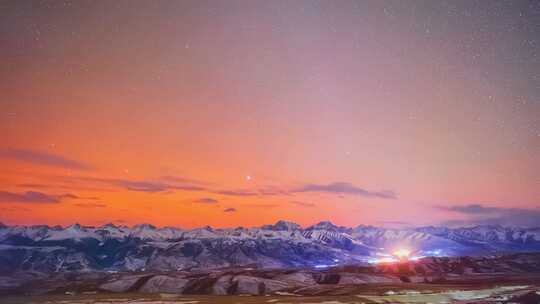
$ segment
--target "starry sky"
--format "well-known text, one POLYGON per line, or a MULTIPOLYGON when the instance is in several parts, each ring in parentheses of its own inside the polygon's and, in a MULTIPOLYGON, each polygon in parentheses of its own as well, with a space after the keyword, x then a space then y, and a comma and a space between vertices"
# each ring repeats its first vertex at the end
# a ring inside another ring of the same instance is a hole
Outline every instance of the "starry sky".
POLYGON ((8 0, 0 2, 0 221, 7 224, 71 224, 75 222, 88 225, 152 223, 158 226, 197 227, 207 225, 218 227, 255 226, 283 219, 307 225, 323 220, 350 226, 361 224, 387 226, 501 224, 531 226, 540 222, 540 1, 102 1, 42 1, 8 0))

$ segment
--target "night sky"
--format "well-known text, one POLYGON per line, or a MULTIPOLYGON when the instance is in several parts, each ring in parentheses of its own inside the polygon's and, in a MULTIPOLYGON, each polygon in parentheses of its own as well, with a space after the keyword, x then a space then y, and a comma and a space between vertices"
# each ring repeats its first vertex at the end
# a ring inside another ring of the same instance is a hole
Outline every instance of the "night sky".
POLYGON ((0 2, 0 221, 9 224, 71 224, 75 222, 88 225, 152 223, 158 226, 194 227, 207 225, 225 227, 260 225, 282 219, 308 225, 325 219, 341 225, 373 224, 382 226, 500 224, 534 225, 540 222, 540 1, 100 1, 35 1, 9 0, 0 2))

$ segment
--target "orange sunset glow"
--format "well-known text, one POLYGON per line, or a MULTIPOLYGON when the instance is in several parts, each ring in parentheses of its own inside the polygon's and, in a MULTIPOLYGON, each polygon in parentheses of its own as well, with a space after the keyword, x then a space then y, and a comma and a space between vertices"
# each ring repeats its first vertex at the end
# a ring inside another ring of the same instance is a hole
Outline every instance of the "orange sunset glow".
MULTIPOLYGON (((194 227, 209 225, 213 227, 257 226, 285 219, 306 226, 326 219, 347 227, 359 224, 389 226, 492 223, 534 225, 540 206, 540 66, 538 30, 531 16, 504 19, 519 12, 509 9, 497 18, 476 6, 471 15, 452 16, 440 1, 416 7, 410 2, 358 2, 267 1, 108 1, 44 2, 31 6, 25 0, 0 3, 0 133, 0 222, 12 225, 69 225, 75 223, 87 225, 150 223, 157 226, 194 227)), ((453 4, 462 10, 472 4, 466 1, 453 4)))

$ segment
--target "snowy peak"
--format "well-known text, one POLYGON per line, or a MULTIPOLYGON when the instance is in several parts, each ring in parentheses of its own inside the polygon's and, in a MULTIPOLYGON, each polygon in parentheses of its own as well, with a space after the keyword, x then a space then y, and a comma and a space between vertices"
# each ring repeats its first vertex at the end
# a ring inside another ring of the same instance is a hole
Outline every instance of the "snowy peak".
POLYGON ((150 224, 144 223, 145 224, 140 224, 133 226, 133 230, 155 230, 156 228, 156 227, 150 224))
POLYGON ((318 223, 307 228, 307 230, 323 230, 336 231, 340 229, 341 228, 328 221, 322 221, 318 223))
POLYGON ((434 227, 427 227, 417 228, 417 231, 420 231, 441 237, 457 241, 467 241, 486 244, 501 243, 512 244, 537 242, 540 241, 540 228, 528 228, 506 227, 495 225, 484 225, 479 226, 460 228, 434 227))
POLYGON ((291 231, 300 230, 301 226, 293 222, 290 222, 281 220, 272 225, 265 225, 260 228, 266 230, 283 231, 291 231))
POLYGON ((34 242, 71 240, 77 242, 92 239, 101 242, 111 239, 121 240, 137 239, 145 241, 173 242, 181 240, 201 240, 205 239, 220 240, 232 239, 245 241, 250 240, 281 240, 289 242, 309 242, 318 243, 337 248, 357 248, 363 246, 385 250, 398 246, 405 246, 427 251, 444 248, 450 248, 445 252, 450 255, 456 255, 461 253, 472 254, 476 252, 499 251, 540 251, 540 229, 529 229, 495 226, 481 226, 465 228, 429 227, 399 229, 381 228, 370 226, 358 226, 354 228, 340 227, 328 221, 321 222, 307 228, 303 228, 294 222, 279 221, 274 224, 251 228, 217 229, 205 227, 189 230, 184 230, 172 227, 157 228, 149 224, 141 224, 130 227, 109 224, 98 227, 83 226, 78 223, 64 228, 58 226, 52 227, 43 225, 35 226, 4 226, 0 231, 0 244, 7 242, 15 244, 27 244, 34 242))
POLYGON ((117 226, 112 223, 108 223, 100 227, 102 229, 118 229, 118 226, 117 226))
POLYGON ((67 227, 66 229, 77 230, 81 230, 84 228, 78 223, 76 223, 72 225, 67 227))

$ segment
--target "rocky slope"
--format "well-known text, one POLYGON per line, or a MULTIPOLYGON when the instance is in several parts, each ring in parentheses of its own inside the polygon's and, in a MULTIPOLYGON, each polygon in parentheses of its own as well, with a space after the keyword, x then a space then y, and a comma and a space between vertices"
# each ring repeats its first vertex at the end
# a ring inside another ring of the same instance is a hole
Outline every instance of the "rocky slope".
POLYGON ((267 270, 247 268, 232 268, 209 271, 180 271, 158 272, 154 271, 113 273, 102 272, 80 273, 59 273, 47 275, 30 272, 20 272, 8 277, 0 277, 0 295, 18 294, 113 293, 166 293, 190 295, 260 295, 283 294, 306 295, 350 295, 376 291, 382 288, 393 290, 421 289, 432 290, 439 288, 455 289, 506 284, 538 284, 540 280, 540 254, 516 254, 492 258, 471 257, 449 258, 426 258, 416 261, 394 263, 366 266, 353 265, 334 267, 322 270, 310 269, 279 269, 267 270))

